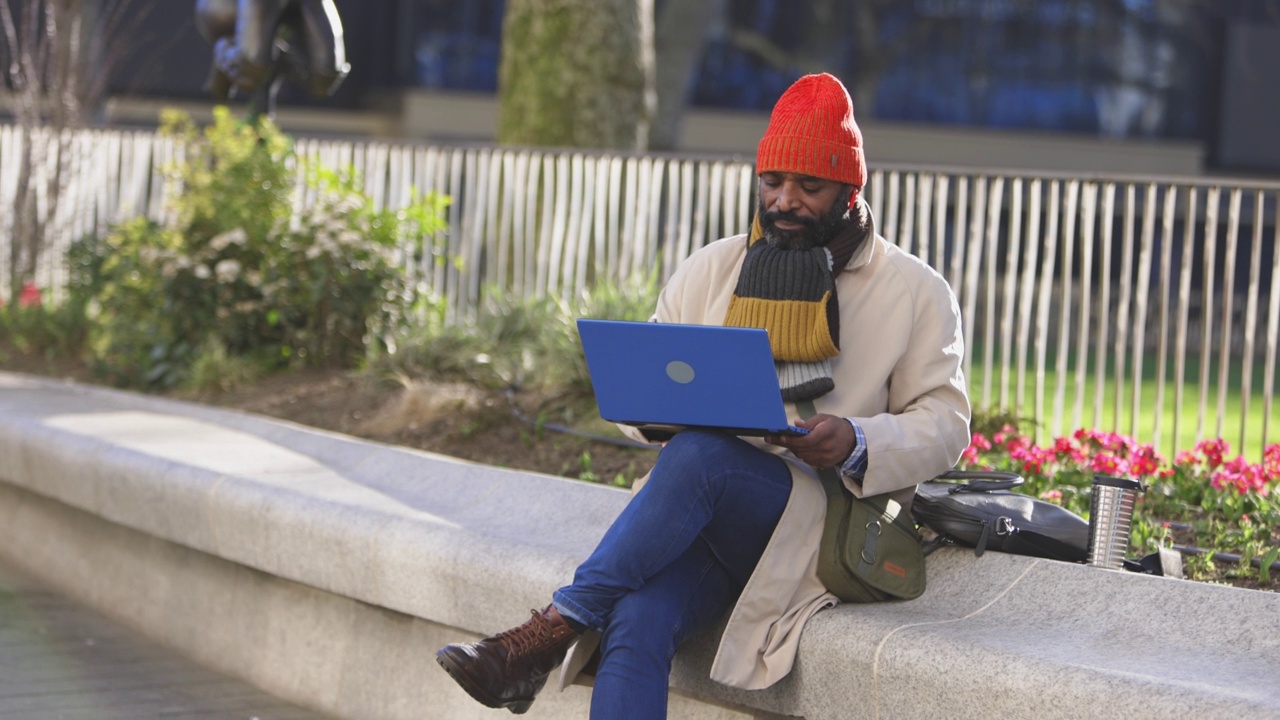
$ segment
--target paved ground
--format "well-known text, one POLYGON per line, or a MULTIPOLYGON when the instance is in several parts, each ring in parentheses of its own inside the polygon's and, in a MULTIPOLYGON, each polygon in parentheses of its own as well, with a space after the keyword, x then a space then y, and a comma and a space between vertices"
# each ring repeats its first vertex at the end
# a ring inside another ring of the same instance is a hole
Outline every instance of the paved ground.
POLYGON ((0 718, 19 720, 113 720, 209 718, 254 720, 323 720, 322 715, 293 706, 240 681, 209 670, 64 597, 0 561, 0 718))

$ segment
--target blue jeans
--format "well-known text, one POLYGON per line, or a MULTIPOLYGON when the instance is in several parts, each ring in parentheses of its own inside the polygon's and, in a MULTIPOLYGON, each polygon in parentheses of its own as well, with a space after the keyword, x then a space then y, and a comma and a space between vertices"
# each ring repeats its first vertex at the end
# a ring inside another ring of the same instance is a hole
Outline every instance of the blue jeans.
POLYGON ((601 655, 592 698, 591 718, 665 718, 671 661, 682 640, 710 626, 732 606, 754 569, 789 499, 791 474, 783 460, 734 437, 718 433, 692 430, 678 433, 661 452, 649 480, 616 519, 591 556, 577 570, 572 584, 556 591, 552 600, 562 615, 602 633, 601 655))

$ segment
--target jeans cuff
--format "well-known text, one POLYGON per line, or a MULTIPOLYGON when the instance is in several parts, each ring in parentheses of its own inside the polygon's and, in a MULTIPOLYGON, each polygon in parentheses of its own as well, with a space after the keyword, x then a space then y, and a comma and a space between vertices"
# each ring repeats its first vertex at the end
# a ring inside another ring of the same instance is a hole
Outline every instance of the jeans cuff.
POLYGON ((552 603, 562 616, 580 625, 590 629, 602 632, 605 626, 604 619, 597 616, 584 608, 567 597, 563 588, 553 593, 552 603))

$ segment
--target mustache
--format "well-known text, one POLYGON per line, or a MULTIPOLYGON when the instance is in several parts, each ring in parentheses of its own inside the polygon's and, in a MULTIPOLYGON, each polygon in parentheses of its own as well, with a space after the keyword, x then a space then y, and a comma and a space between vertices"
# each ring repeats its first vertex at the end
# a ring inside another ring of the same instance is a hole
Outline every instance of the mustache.
POLYGON ((775 225, 780 221, 801 224, 809 229, 816 228, 818 224, 816 219, 804 217, 800 216, 793 212, 773 211, 766 211, 761 214, 761 223, 766 227, 775 225))

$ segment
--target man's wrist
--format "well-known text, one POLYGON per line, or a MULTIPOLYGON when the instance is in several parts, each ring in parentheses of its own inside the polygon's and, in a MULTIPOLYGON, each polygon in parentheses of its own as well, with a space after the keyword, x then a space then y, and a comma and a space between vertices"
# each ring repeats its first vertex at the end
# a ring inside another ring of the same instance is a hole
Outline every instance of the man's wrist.
POLYGON ((845 418, 850 424, 854 432, 854 445, 849 455, 841 466, 840 471, 842 476, 860 483, 865 474, 867 467, 867 452, 865 435, 859 423, 851 418, 845 418))

